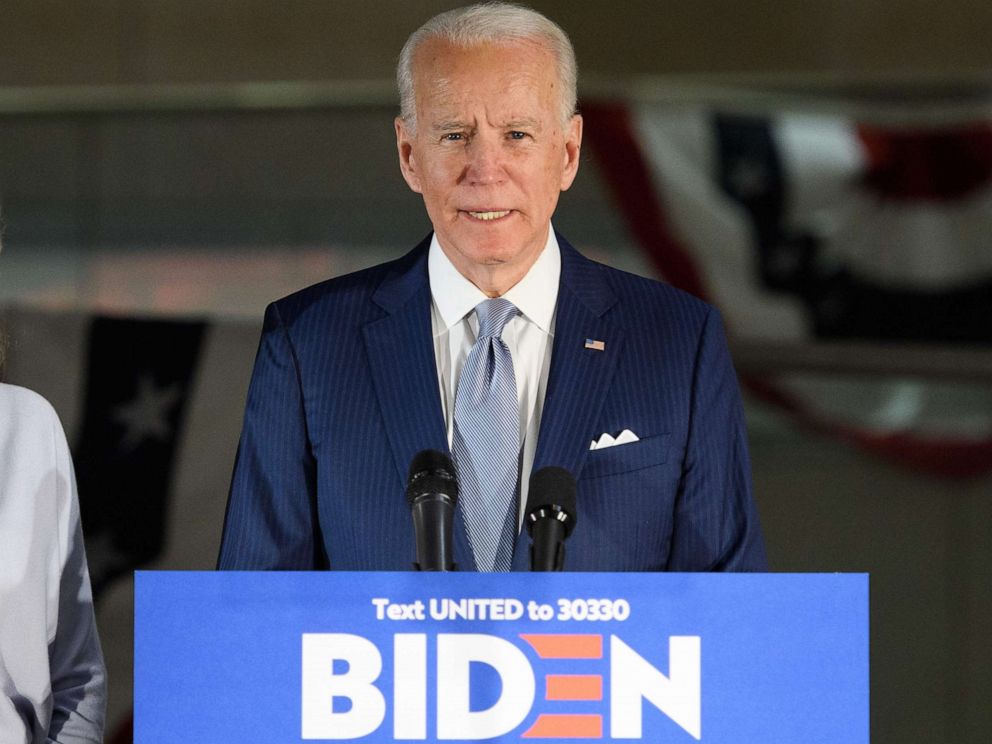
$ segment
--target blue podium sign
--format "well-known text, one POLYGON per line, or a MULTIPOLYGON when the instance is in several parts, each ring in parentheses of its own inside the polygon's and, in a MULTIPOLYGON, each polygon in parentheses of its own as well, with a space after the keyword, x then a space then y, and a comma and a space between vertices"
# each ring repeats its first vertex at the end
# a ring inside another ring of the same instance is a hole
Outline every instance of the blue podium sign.
POLYGON ((137 572, 135 590, 135 741, 141 744, 342 741, 604 741, 854 744, 868 741, 868 576, 857 574, 541 574, 282 572, 137 572))

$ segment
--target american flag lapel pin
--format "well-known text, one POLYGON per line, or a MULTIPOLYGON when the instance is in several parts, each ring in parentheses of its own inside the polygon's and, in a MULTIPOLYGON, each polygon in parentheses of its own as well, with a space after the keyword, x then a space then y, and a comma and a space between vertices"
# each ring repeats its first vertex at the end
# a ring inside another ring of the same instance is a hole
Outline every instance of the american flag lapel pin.
POLYGON ((584 348, 599 351, 605 351, 605 342, 602 340, 598 340, 587 338, 585 341, 584 348))

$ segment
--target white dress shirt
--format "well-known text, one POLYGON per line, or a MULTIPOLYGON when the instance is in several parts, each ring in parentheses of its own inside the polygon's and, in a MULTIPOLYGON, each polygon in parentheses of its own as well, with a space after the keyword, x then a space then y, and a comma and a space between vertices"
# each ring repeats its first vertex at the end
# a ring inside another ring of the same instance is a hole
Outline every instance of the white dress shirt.
MULTIPOLYGON (((548 239, 539 257, 524 278, 502 296, 514 304, 521 314, 510 320, 501 335, 512 356, 519 408, 522 457, 520 479, 519 522, 523 521, 530 475, 535 455, 548 377, 554 331, 554 319, 561 267, 560 251, 553 229, 549 228, 548 239)), ((428 258, 429 278, 432 296, 432 326, 442 406, 450 448, 453 435, 453 418, 457 385, 464 363, 477 338, 478 322, 474 308, 489 297, 458 272, 441 248, 435 235, 432 240, 428 258)))
POLYGON ((76 744, 97 744, 102 741, 105 701, 105 670, 95 624, 72 464, 61 425, 52 407, 38 395, 20 387, 0 384, 0 742, 76 744))

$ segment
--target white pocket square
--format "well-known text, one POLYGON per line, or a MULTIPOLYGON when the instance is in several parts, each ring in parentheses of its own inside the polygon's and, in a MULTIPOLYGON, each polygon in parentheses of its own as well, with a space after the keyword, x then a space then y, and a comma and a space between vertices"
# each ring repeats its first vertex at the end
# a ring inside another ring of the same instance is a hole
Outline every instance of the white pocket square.
POLYGON ((596 450, 639 441, 639 437, 630 430, 625 428, 618 436, 614 437, 608 433, 603 433, 598 440, 593 440, 590 446, 590 450, 596 450))

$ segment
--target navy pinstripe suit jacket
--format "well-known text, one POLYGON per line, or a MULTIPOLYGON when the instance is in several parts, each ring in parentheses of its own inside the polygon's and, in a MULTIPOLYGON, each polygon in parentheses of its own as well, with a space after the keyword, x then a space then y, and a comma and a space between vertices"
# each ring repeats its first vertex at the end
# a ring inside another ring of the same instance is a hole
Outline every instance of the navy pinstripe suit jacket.
MULTIPOLYGON (((568 570, 764 570, 765 552, 751 491, 745 427, 738 388, 718 313, 701 301, 661 283, 614 270, 584 258, 560 237, 562 264, 551 364, 534 469, 556 464, 578 477, 578 524, 568 542, 568 570), (627 428, 641 441, 590 452, 590 442, 605 432, 615 435, 627 428), (583 347, 588 338, 605 341, 603 352, 583 347)), ((415 555, 412 521, 404 493, 407 468, 415 453, 426 448, 448 451, 433 349, 426 241, 398 260, 312 286, 269 306, 253 374, 230 494, 219 561, 221 569, 410 569, 415 555)), ((460 515, 454 529, 454 559, 462 570, 475 568, 460 515)), ((517 540, 513 570, 528 570, 528 538, 517 540)))

